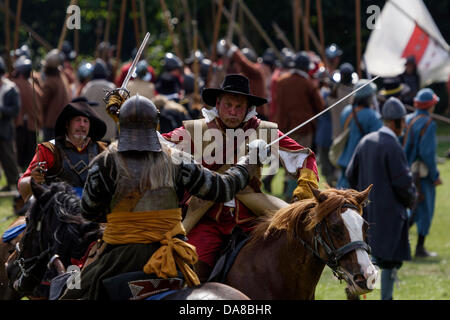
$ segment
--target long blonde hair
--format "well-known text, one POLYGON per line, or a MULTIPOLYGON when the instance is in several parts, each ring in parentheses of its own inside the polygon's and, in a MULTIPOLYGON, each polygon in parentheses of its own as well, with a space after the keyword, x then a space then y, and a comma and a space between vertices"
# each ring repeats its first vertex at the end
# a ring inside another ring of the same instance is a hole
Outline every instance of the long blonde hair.
POLYGON ((175 167, 170 156, 170 150, 164 145, 161 146, 162 152, 117 152, 117 140, 109 145, 108 149, 103 152, 105 166, 109 154, 111 156, 115 167, 118 173, 115 180, 116 188, 116 193, 122 194, 122 191, 131 191, 136 190, 142 193, 148 190, 153 190, 165 187, 174 187, 175 183, 174 178, 175 167))

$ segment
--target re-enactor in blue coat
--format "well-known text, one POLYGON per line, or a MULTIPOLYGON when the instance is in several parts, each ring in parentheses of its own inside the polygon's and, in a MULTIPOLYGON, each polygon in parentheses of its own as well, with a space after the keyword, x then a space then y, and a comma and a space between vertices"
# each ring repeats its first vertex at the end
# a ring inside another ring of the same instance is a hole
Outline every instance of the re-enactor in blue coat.
POLYGON ((393 287, 396 272, 401 266, 403 261, 411 259, 410 249, 408 237, 408 220, 407 209, 412 207, 416 198, 416 191, 406 157, 398 138, 401 134, 405 124, 406 109, 399 99, 391 97, 385 104, 382 113, 384 126, 377 131, 369 134, 362 138, 358 145, 346 171, 346 175, 351 187, 357 190, 363 190, 373 183, 372 190, 369 197, 369 203, 364 212, 364 218, 369 223, 368 236, 368 243, 371 248, 374 261, 382 270, 381 277, 381 299, 392 299, 393 287))
POLYGON ((439 99, 430 88, 426 88, 419 91, 414 99, 414 104, 416 111, 406 117, 406 126, 404 146, 408 162, 416 178, 416 185, 418 185, 419 197, 417 206, 412 214, 413 220, 417 225, 418 235, 418 240, 415 253, 416 257, 425 257, 436 256, 436 253, 427 251, 424 246, 425 238, 429 233, 433 216, 435 204, 435 186, 442 184, 436 162, 436 150, 437 146, 436 131, 436 124, 430 116, 433 111, 435 106, 439 99), (419 160, 421 163, 422 168, 419 168, 419 160))
MULTIPOLYGON (((342 153, 338 160, 338 165, 342 170, 341 175, 337 183, 337 188, 348 188, 350 187, 345 176, 345 171, 354 153, 356 146, 363 136, 375 131, 382 127, 382 123, 379 113, 370 108, 376 91, 376 84, 371 83, 355 93, 353 104, 348 105, 342 110, 340 119, 342 128, 344 128, 345 123, 347 120, 353 113, 352 109, 354 109, 356 114, 357 122, 355 121, 354 116, 351 119, 348 126, 350 130, 349 137, 342 153), (361 127, 361 131, 357 124, 358 122, 361 127)), ((355 89, 360 87, 367 83, 367 79, 362 79, 356 84, 355 89)))

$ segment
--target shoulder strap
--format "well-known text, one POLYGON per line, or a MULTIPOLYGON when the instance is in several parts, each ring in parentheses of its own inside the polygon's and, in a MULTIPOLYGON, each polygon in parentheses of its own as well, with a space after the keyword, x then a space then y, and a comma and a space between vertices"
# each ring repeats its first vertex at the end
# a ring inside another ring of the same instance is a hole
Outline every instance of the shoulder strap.
POLYGON ((432 120, 432 119, 430 116, 428 120, 422 129, 420 133, 420 137, 422 137, 425 133, 425 132, 427 129, 432 120))
MULTIPOLYGON (((349 126, 350 122, 354 115, 356 115, 361 109, 360 107, 354 108, 352 106, 352 111, 347 118, 344 124, 344 128, 343 128, 344 130, 349 126)), ((356 123, 359 124, 359 122, 356 123)))
MULTIPOLYGON (((416 121, 420 118, 426 116, 422 114, 419 114, 411 120, 406 129, 405 134, 403 140, 403 147, 405 146, 408 139, 409 132, 412 127, 416 121)), ((422 131, 421 133, 421 137, 423 135, 422 131)), ((412 143, 414 143, 413 141, 412 139, 412 143)), ((431 116, 430 119, 431 121, 431 116)), ((426 126, 428 126, 427 124, 426 126)))
POLYGON ((350 113, 346 120, 344 124, 344 128, 343 128, 344 130, 348 127, 350 122, 353 117, 353 113, 354 112, 350 113))
POLYGON ((355 108, 354 109, 352 105, 352 112, 354 116, 355 120, 355 122, 362 136, 363 135, 364 137, 364 132, 361 125, 358 120, 357 115, 357 113, 362 109, 359 107, 355 108))

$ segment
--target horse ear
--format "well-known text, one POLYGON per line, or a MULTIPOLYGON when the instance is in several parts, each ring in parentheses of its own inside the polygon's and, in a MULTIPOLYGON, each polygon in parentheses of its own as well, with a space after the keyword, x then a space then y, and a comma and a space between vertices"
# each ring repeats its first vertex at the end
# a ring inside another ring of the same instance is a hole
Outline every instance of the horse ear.
POLYGON ((359 193, 358 194, 355 198, 355 199, 360 205, 366 202, 368 198, 370 192, 373 186, 373 184, 371 184, 363 191, 359 193))
POLYGON ((32 192, 36 199, 42 198, 41 197, 46 191, 46 190, 43 186, 39 184, 32 178, 31 177, 30 183, 32 192))
POLYGON ((311 186, 309 186, 314 196, 319 203, 320 203, 326 200, 327 198, 320 190, 315 188, 311 186))

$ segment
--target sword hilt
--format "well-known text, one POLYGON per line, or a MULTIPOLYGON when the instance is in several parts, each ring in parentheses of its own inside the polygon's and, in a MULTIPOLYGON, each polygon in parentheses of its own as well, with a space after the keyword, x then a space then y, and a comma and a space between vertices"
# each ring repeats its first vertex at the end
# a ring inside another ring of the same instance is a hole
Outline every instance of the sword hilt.
POLYGON ((105 96, 104 101, 106 104, 106 109, 107 113, 111 116, 116 123, 118 122, 119 118, 119 114, 121 105, 130 97, 130 93, 127 89, 123 88, 116 88, 107 92, 105 96))

